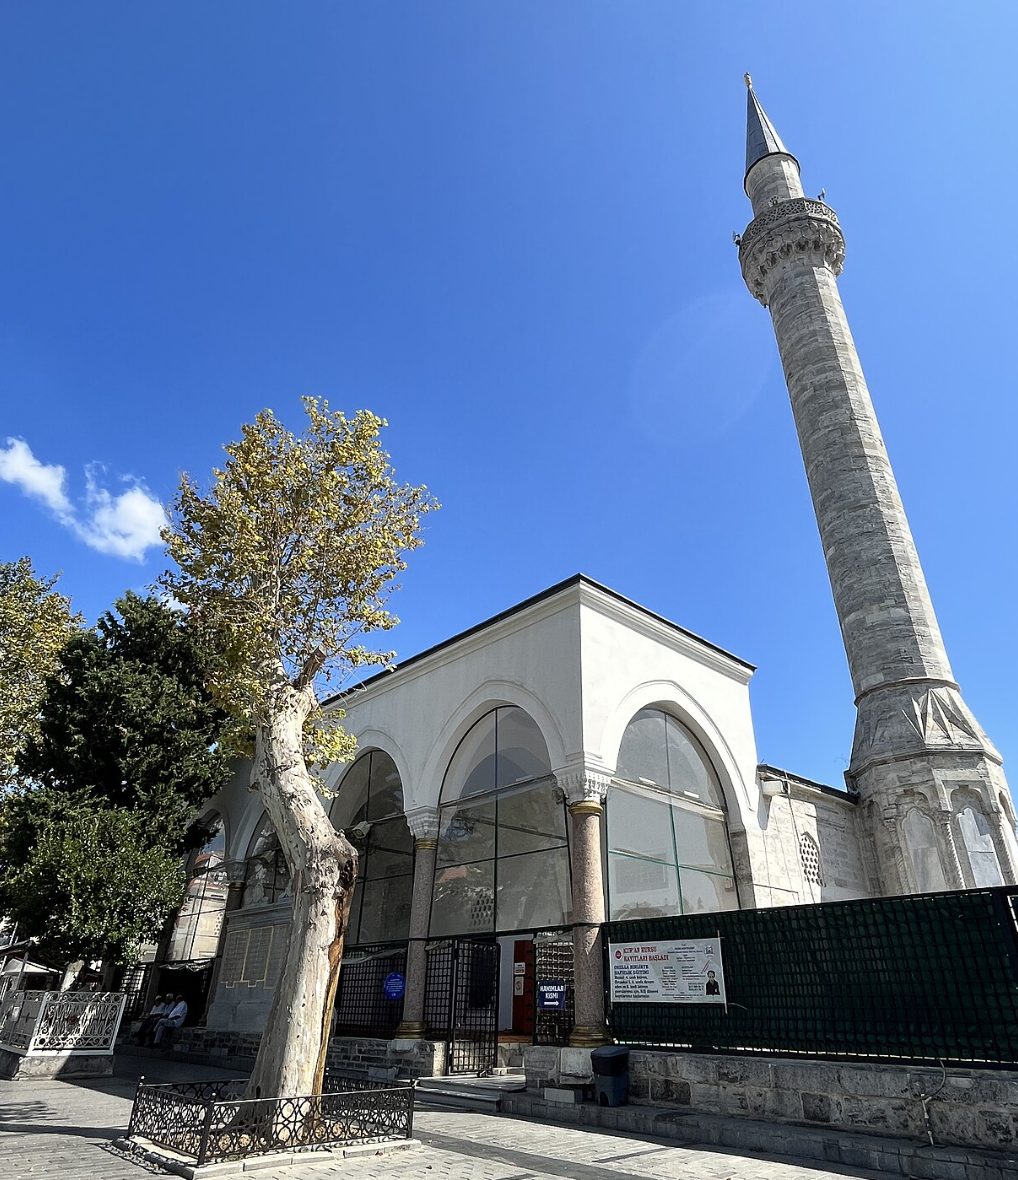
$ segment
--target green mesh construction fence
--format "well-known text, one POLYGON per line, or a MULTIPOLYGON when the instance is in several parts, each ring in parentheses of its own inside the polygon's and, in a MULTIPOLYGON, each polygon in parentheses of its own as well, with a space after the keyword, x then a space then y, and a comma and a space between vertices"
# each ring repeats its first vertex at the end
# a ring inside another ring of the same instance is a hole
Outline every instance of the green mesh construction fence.
POLYGON ((993 1066, 1018 1064, 1018 886, 913 896, 606 923, 604 927, 606 997, 611 1031, 620 1043, 706 1051, 993 1066), (706 1003, 611 1002, 609 945, 645 943, 719 937, 728 1007, 706 1003))

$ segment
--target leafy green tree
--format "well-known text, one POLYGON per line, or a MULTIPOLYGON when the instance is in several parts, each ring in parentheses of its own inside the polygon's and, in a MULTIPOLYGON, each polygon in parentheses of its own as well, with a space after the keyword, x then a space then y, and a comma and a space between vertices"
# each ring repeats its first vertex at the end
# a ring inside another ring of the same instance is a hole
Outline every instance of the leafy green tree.
POLYGON ((47 790, 104 808, 130 809, 142 821, 146 842, 176 853, 201 843, 201 831, 191 831, 196 812, 221 787, 228 773, 228 756, 222 742, 228 717, 214 702, 208 688, 211 659, 197 632, 185 615, 156 598, 128 593, 89 630, 80 631, 63 647, 39 708, 37 732, 28 742, 19 760, 24 775, 47 790))
POLYGON ((81 617, 71 611, 70 600, 53 589, 57 579, 40 577, 34 571, 30 559, 26 557, 14 562, 0 562, 0 791, 12 782, 16 773, 18 752, 37 731, 37 715, 47 679, 56 669, 59 652, 81 624, 81 617))
POLYGON ((57 963, 100 958, 119 963, 135 962, 142 943, 153 938, 182 897, 184 879, 181 857, 172 850, 151 844, 144 817, 124 810, 78 803, 45 790, 26 790, 9 797, 0 824, 0 908, 17 923, 20 931, 33 936, 42 955, 57 963))
POLYGON ((340 726, 341 713, 323 717, 318 692, 329 679, 366 665, 391 663, 393 653, 372 651, 360 641, 367 632, 390 629, 398 621, 386 608, 394 577, 405 568, 405 555, 421 544, 421 515, 437 506, 425 488, 397 484, 379 436, 383 421, 365 410, 348 419, 317 399, 305 398, 306 430, 295 437, 267 410, 243 428, 241 441, 226 446, 227 459, 204 496, 186 475, 174 505, 173 524, 163 535, 177 567, 160 580, 221 652, 214 688, 237 722, 237 736, 253 735, 253 779, 279 838, 293 879, 293 910, 285 972, 277 986, 248 1091, 270 1096, 320 1092, 329 1028, 356 871, 356 850, 330 823, 310 767, 353 756, 354 741, 340 726))
POLYGON ((18 758, 19 784, 9 787, 0 824, 0 912, 16 921, 22 934, 33 938, 58 959, 99 958, 130 962, 140 943, 156 937, 170 911, 181 902, 183 852, 204 843, 209 833, 194 819, 202 805, 226 780, 230 762, 222 740, 228 717, 213 701, 208 688, 210 658, 188 617, 159 600, 128 593, 92 629, 75 632, 58 653, 35 716, 34 731, 18 758))

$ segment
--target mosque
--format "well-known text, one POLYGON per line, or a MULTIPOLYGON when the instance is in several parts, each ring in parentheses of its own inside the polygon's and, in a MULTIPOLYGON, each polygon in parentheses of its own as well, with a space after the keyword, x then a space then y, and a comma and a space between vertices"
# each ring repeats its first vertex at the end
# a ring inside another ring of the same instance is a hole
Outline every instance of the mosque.
MULTIPOLYGON (((749 690, 754 668, 743 660, 579 574, 366 681, 342 706, 361 750, 355 762, 331 769, 331 818, 360 848, 360 866, 341 988, 353 989, 357 965, 377 963, 371 994, 399 1007, 386 1032, 404 1045, 433 1035, 434 974, 441 947, 465 943, 501 948, 487 977, 471 976, 502 1037, 530 1038, 541 1023, 532 998, 542 956, 559 955, 557 972, 574 980, 569 1021, 553 1034, 579 1047, 603 1041, 604 1005, 598 925, 606 919, 665 916, 987 886, 1018 882, 1015 815, 997 751, 965 704, 951 668, 838 290, 846 243, 833 208, 803 194, 799 166, 761 107, 748 76, 746 188, 754 217, 737 242, 744 281, 772 318, 852 676, 858 718, 845 785, 824 785, 758 762, 749 690)), ((206 1028, 228 1035, 260 1032, 283 964, 289 913, 288 874, 276 837, 243 770, 207 807, 222 823, 216 840, 193 859, 187 897, 150 981, 154 991, 186 978, 201 989, 206 1028)), ((378 1031, 345 1009, 339 1000, 340 1030, 378 1031)))

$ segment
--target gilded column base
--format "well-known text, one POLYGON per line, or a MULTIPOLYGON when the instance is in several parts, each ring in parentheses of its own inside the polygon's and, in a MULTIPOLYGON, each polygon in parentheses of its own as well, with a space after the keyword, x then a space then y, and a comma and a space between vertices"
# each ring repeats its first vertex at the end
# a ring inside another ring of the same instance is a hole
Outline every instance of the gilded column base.
POLYGON ((594 1048, 608 1043, 607 1030, 594 1025, 574 1026, 569 1037, 569 1043, 570 1047, 594 1048))
POLYGON ((403 1022, 397 1029, 395 1033, 395 1039, 418 1040, 425 1039, 426 1025, 422 1022, 403 1022))

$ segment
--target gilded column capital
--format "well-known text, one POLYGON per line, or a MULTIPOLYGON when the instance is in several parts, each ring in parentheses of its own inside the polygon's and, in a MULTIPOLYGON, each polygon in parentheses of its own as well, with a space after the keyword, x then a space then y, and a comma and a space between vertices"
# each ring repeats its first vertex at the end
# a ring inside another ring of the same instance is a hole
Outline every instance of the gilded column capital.
POLYGON ((557 782, 564 795, 566 803, 572 814, 592 814, 601 812, 611 780, 607 773, 584 768, 557 774, 557 782))
POLYGON ((417 847, 422 848, 432 848, 437 846, 439 823, 437 806, 421 806, 408 809, 405 813, 406 818, 417 847))
POLYGON ((769 304, 770 278, 784 265, 791 262, 799 262, 815 266, 826 266, 836 276, 842 272, 845 255, 845 243, 838 219, 833 209, 821 201, 803 197, 778 202, 754 219, 739 240, 739 257, 744 279, 751 292, 765 307, 769 304))

